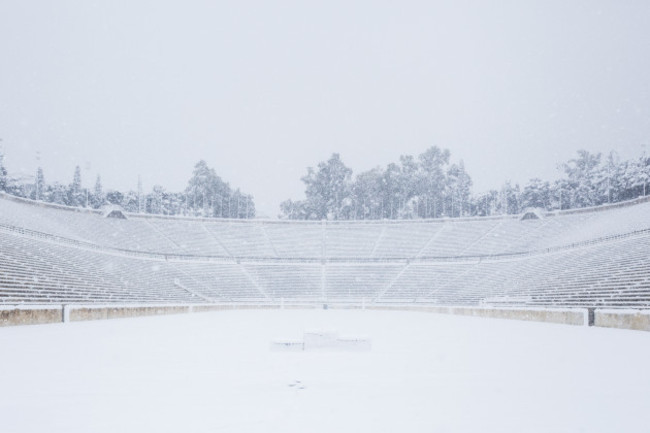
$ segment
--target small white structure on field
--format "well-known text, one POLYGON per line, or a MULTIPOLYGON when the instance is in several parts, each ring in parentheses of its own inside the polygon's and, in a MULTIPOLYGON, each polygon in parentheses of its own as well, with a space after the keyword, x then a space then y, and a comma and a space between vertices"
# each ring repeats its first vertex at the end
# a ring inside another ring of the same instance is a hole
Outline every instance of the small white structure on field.
POLYGON ((329 349, 337 346, 338 334, 337 330, 323 330, 314 329, 305 331, 303 335, 304 349, 307 350, 314 350, 329 349))
POLYGON ((309 330, 304 332, 303 336, 303 340, 298 340, 278 339, 271 342, 270 349, 273 351, 284 351, 288 352, 305 351, 371 351, 371 340, 364 336, 340 336, 336 330, 309 330))
POLYGON ((271 347, 270 347, 272 351, 282 351, 289 352, 304 351, 304 346, 303 341, 297 340, 286 340, 275 340, 271 342, 271 347))
POLYGON ((371 351, 371 342, 369 338, 358 336, 342 336, 337 339, 337 346, 338 350, 345 351, 371 351))

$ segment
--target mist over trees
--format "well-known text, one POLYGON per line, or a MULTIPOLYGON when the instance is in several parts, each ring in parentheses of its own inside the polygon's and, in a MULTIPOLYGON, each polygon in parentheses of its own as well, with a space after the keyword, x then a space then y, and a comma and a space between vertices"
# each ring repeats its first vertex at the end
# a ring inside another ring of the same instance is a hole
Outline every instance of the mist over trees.
POLYGON ((547 210, 572 209, 622 201, 645 195, 650 185, 650 158, 643 156, 637 159, 621 161, 615 152, 610 152, 606 157, 583 150, 578 151, 577 156, 561 165, 563 177, 553 182, 534 178, 522 187, 507 180, 500 189, 477 194, 471 192, 472 180, 462 161, 451 163, 449 150, 433 146, 416 157, 409 155, 401 156, 399 162, 372 169, 354 176, 352 170, 343 163, 339 154, 333 154, 329 160, 318 164, 316 168, 308 168, 307 174, 301 179, 305 185, 305 200, 287 200, 281 204, 281 218, 321 220, 431 218, 517 214, 528 208, 541 208, 547 210))
POLYGON ((79 166, 75 166, 71 184, 65 185, 57 182, 46 184, 43 168, 39 167, 34 178, 14 178, 10 177, 4 164, 4 157, 0 152, 0 190, 16 196, 52 203, 77 207, 99 209, 107 205, 117 205, 129 212, 214 218, 255 218, 255 205, 252 196, 244 193, 237 189, 232 189, 228 183, 224 181, 202 160, 196 164, 185 191, 179 192, 171 192, 159 185, 154 185, 151 192, 144 194, 139 181, 138 190, 125 192, 114 190, 105 191, 99 175, 96 179, 93 188, 83 188, 82 183, 81 170, 79 166))

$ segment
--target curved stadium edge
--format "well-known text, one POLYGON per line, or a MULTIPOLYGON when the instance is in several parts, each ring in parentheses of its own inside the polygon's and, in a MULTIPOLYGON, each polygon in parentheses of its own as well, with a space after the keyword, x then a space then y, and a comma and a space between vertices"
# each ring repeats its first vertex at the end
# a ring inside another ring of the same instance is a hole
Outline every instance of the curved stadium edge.
POLYGON ((581 308, 540 308, 441 306, 423 305, 374 305, 364 306, 348 304, 285 304, 280 304, 190 304, 168 305, 93 305, 6 305, 0 306, 0 326, 63 323, 80 321, 97 320, 190 313, 260 309, 315 309, 319 308, 388 311, 396 311, 419 312, 514 320, 542 322, 579 326, 590 326, 650 331, 650 311, 627 309, 593 309, 593 324, 588 321, 589 309, 581 308))

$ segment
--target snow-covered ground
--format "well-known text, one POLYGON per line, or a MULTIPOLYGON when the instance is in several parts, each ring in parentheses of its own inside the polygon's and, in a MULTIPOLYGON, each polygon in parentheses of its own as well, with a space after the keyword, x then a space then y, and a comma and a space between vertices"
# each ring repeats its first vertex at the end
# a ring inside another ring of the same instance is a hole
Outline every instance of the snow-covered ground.
POLYGON ((235 311, 76 323, 0 328, 0 432, 457 432, 589 432, 646 431, 650 428, 650 333, 406 312, 320 310, 280 311, 235 311), (304 330, 313 328, 337 329, 341 334, 368 335, 372 340, 371 352, 270 352, 269 343, 276 338, 300 338, 304 330))

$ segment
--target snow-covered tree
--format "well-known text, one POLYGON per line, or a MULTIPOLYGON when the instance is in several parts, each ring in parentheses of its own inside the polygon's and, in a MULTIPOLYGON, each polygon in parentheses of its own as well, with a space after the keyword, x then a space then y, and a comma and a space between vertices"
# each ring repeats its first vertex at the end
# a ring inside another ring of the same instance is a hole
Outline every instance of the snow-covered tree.
POLYGON ((102 207, 106 202, 106 198, 103 189, 100 175, 97 176, 92 196, 91 197, 91 203, 92 207, 96 209, 102 207))
POLYGON ((506 181, 503 185, 501 191, 502 199, 501 203, 502 208, 500 213, 505 214, 519 214, 523 210, 521 206, 521 193, 519 184, 512 185, 510 181, 506 181))
POLYGON ((108 201, 121 206, 124 210, 128 212, 139 213, 141 209, 141 201, 144 202, 144 200, 138 192, 130 190, 129 192, 123 193, 116 191, 107 194, 107 201, 111 197, 116 202, 108 201), (120 201, 116 201, 119 197, 120 201))
POLYGON ((187 197, 188 206, 195 215, 219 217, 225 217, 229 215, 232 210, 231 187, 218 176, 217 176, 214 170, 210 168, 204 160, 200 160, 195 166, 191 177, 185 190, 187 197))
POLYGON ((164 205, 164 201, 167 195, 167 194, 163 187, 159 185, 155 185, 153 188, 152 193, 147 197, 146 210, 147 213, 156 214, 164 214, 166 210, 164 205))
POLYGON ((306 207, 311 219, 341 219, 342 215, 341 213, 343 204, 350 194, 350 180, 352 172, 341 160, 339 154, 334 153, 328 161, 319 163, 317 169, 309 167, 307 175, 301 179, 306 186, 305 194, 306 196, 306 207))
POLYGON ((69 187, 68 192, 67 204, 71 206, 75 206, 80 207, 84 206, 86 200, 85 194, 82 188, 81 179, 81 171, 79 166, 76 166, 74 171, 73 180, 69 187))
POLYGON ((402 183, 403 180, 400 167, 394 163, 390 163, 384 171, 381 180, 381 192, 380 190, 382 204, 381 207, 381 218, 392 219, 397 218, 400 213, 399 211, 404 202, 403 194, 404 190, 402 183))
POLYGON ((374 219, 379 218, 381 213, 382 187, 384 180, 384 174, 382 168, 376 167, 357 176, 350 189, 350 196, 352 200, 350 204, 352 211, 351 215, 353 219, 374 219))
POLYGON ((451 213, 450 207, 451 201, 447 207, 447 213, 444 211, 446 195, 449 195, 451 191, 447 182, 445 171, 450 159, 450 152, 446 149, 441 149, 436 146, 432 146, 418 157, 419 162, 418 167, 417 181, 415 193, 424 205, 420 211, 420 216, 426 218, 434 218, 451 213))
POLYGON ((293 201, 290 199, 282 202, 280 205, 281 214, 278 216, 281 218, 293 219, 302 220, 309 219, 308 212, 304 201, 293 201))
POLYGON ((472 182, 470 177, 465 170, 462 159, 459 164, 452 164, 449 168, 447 172, 445 191, 447 207, 449 210, 449 216, 456 217, 460 217, 465 215, 469 208, 470 195, 472 182))
POLYGON ((46 192, 46 187, 44 177, 43 169, 40 167, 38 167, 35 179, 34 186, 34 193, 32 198, 35 200, 43 200, 46 192))
POLYGON ((334 154, 327 162, 321 162, 316 169, 310 168, 307 175, 301 179, 307 185, 305 201, 286 201, 280 206, 284 216, 290 218, 320 219, 324 218, 347 219, 410 218, 416 217, 429 218, 447 214, 457 216, 469 213, 471 208, 470 194, 472 181, 462 162, 449 166, 449 151, 434 146, 419 155, 417 159, 409 155, 400 156, 400 164, 390 163, 385 168, 377 167, 359 174, 351 181, 351 170, 343 165, 338 154, 334 154))
MULTIPOLYGON (((106 194, 106 202, 110 204, 117 205, 122 205, 124 199, 124 195, 122 192, 113 190, 109 190, 106 194)), ((136 206, 135 208, 137 212, 137 198, 136 200, 136 206)))
POLYGON ((601 153, 592 154, 585 150, 578 150, 578 157, 571 160, 562 166, 568 178, 571 197, 571 202, 573 207, 585 207, 597 205, 601 202, 598 190, 598 169, 601 159, 601 153))
POLYGON ((64 205, 71 205, 68 201, 68 188, 65 186, 55 181, 51 188, 50 196, 53 203, 64 205))
POLYGON ((0 150, 0 191, 7 191, 8 183, 8 173, 4 163, 4 155, 0 150))
POLYGON ((528 184, 524 188, 521 194, 521 205, 522 209, 531 208, 536 208, 549 209, 551 201, 551 192, 549 183, 538 178, 535 178, 530 180, 528 184))
POLYGON ((626 191, 624 195, 623 199, 630 199, 640 196, 644 196, 650 193, 650 157, 643 156, 638 159, 626 162, 625 173, 624 175, 626 191))

